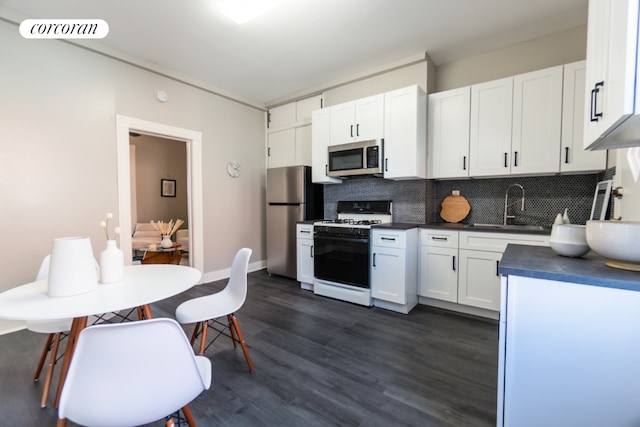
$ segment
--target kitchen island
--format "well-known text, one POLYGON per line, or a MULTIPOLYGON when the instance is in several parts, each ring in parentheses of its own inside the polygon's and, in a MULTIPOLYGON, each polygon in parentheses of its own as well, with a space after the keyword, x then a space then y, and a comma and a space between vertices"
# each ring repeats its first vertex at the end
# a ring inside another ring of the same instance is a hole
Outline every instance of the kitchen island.
POLYGON ((640 273, 606 267, 604 258, 592 252, 581 258, 558 257, 549 247, 508 245, 499 266, 502 276, 501 291, 497 426, 565 426, 570 425, 617 426, 636 425, 640 419, 640 407, 636 403, 640 392, 640 366, 637 362, 640 344, 640 273))

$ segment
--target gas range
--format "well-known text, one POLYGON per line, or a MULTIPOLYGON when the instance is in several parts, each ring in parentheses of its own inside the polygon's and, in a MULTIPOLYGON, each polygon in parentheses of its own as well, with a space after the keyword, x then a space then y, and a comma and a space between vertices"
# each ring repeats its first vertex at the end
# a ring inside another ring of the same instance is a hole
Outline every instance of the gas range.
POLYGON ((389 223, 393 220, 391 212, 392 205, 392 201, 339 201, 337 204, 337 219, 327 219, 320 221, 314 222, 314 226, 329 227, 354 228, 362 228, 367 229, 376 224, 389 223))
POLYGON ((372 225, 392 222, 391 201, 340 201, 337 205, 337 219, 318 221, 314 223, 314 293, 320 295, 368 306, 372 304, 370 285, 370 229, 372 225))

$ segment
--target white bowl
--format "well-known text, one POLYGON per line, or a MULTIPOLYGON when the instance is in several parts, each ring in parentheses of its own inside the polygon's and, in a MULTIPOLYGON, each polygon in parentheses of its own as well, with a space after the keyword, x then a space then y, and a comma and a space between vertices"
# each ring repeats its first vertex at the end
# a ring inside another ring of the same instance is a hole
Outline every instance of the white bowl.
POLYGON ((640 221, 598 221, 594 220, 586 222, 586 236, 589 247, 602 256, 609 259, 606 264, 614 267, 635 270, 640 270, 640 221))
POLYGON ((557 254, 568 257, 579 257, 584 255, 589 252, 590 248, 586 243, 582 244, 580 243, 564 242, 560 241, 550 240, 549 242, 551 247, 557 254))
POLYGON ((552 249, 559 255, 570 257, 579 257, 588 253, 590 249, 586 240, 586 228, 584 225, 570 224, 553 224, 549 243, 552 249))

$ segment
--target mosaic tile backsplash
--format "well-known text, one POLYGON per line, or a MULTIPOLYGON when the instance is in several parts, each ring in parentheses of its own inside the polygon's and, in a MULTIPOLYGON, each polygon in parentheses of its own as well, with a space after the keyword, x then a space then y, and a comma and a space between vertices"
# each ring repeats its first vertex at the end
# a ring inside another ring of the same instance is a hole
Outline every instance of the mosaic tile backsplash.
POLYGON ((601 173, 593 174, 528 177, 517 177, 442 181, 424 180, 392 181, 379 178, 366 178, 352 179, 337 185, 326 185, 324 189, 325 199, 324 214, 325 218, 335 218, 337 200, 393 200, 393 222, 416 223, 444 222, 439 215, 442 201, 456 189, 467 198, 471 207, 471 211, 463 223, 487 223, 498 224, 503 222, 505 193, 510 184, 519 184, 524 187, 525 199, 525 211, 520 210, 521 190, 513 186, 509 192, 509 215, 515 215, 515 219, 508 221, 513 224, 551 226, 558 213, 563 213, 566 207, 572 223, 583 224, 589 219, 596 185, 599 181, 612 178, 615 173, 615 167, 601 173))

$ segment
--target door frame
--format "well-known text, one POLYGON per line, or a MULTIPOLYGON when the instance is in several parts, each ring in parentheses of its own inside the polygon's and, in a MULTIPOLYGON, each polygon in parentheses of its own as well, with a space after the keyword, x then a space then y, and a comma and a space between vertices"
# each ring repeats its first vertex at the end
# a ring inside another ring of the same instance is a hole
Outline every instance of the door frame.
MULTIPOLYGON (((189 233, 189 258, 192 266, 203 273, 204 266, 203 245, 203 205, 202 174, 202 136, 201 132, 167 125, 116 114, 117 164, 118 190, 118 206, 119 221, 121 230, 127 230, 120 234, 120 247, 126 253, 131 253, 132 249, 131 231, 131 215, 132 211, 131 200, 131 177, 130 170, 129 133, 133 132, 186 142, 187 172, 187 193, 189 233)), ((127 265, 131 264, 131 257, 124 257, 127 265)))

